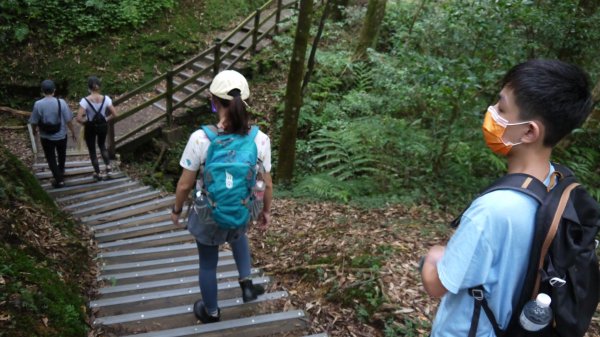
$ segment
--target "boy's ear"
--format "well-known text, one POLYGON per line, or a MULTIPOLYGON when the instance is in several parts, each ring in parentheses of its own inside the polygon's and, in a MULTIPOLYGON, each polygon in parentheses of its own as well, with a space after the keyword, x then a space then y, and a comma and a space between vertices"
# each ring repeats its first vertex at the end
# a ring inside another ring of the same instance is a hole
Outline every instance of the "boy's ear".
POLYGON ((534 120, 527 124, 527 129, 521 140, 522 142, 527 143, 535 143, 539 141, 543 142, 545 131, 544 126, 539 120, 534 120))

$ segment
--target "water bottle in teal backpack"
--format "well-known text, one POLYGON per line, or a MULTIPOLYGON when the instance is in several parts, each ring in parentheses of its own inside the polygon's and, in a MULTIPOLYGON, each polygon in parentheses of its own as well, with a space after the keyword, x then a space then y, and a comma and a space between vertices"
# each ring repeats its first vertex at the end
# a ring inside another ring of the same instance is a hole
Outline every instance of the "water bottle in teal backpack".
POLYGON ((211 210, 213 220, 223 229, 236 229, 246 226, 251 218, 250 209, 252 198, 252 192, 256 182, 257 170, 257 149, 254 139, 258 132, 258 126, 252 126, 248 135, 231 134, 219 133, 214 126, 201 126, 203 130, 211 142, 208 150, 203 172, 204 191, 211 210))

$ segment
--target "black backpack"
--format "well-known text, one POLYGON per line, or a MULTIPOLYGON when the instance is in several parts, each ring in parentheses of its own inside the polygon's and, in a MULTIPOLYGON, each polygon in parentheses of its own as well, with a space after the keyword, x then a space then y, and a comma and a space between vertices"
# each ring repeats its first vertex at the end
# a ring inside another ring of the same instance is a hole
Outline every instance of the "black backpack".
POLYGON ((54 124, 55 123, 48 123, 44 122, 44 116, 42 112, 40 120, 38 124, 39 129, 45 133, 50 134, 54 134, 60 131, 62 123, 62 115, 60 99, 56 98, 58 105, 58 123, 54 124))
MULTIPOLYGON (((536 213, 534 235, 524 284, 513 310, 508 326, 503 331, 499 326, 492 311, 487 304, 482 285, 469 289, 469 293, 474 299, 474 308, 469 337, 476 335, 481 308, 491 322, 497 336, 523 337, 528 336, 559 337, 574 337, 583 336, 589 327, 592 318, 598 305, 600 292, 600 273, 596 251, 598 243, 596 239, 600 225, 600 206, 576 180, 572 172, 566 167, 554 163, 556 184, 549 192, 543 183, 531 176, 524 174, 509 174, 499 179, 483 191, 481 195, 497 190, 506 189, 514 190, 527 194, 539 202, 540 206, 536 213), (547 293, 552 300, 553 321, 545 328, 536 332, 525 331, 520 325, 519 318, 525 304, 536 297, 538 293, 547 293)), ((451 225, 455 227, 459 225, 460 216, 451 225)))
POLYGON ((98 133, 106 133, 108 128, 108 124, 106 119, 101 113, 103 107, 105 102, 106 96, 103 96, 103 99, 100 106, 98 110, 96 110, 89 100, 86 98, 84 98, 94 113, 94 116, 92 120, 87 122, 89 123, 88 124, 94 128, 97 134, 98 133))

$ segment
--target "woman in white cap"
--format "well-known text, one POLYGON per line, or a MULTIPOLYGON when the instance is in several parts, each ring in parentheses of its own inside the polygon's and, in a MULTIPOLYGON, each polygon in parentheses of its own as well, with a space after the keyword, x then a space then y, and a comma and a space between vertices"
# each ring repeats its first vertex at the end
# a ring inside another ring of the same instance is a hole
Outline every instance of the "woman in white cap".
POLYGON ((216 275, 219 247, 226 242, 230 244, 237 267, 244 302, 255 300, 264 290, 263 286, 253 284, 251 278, 251 263, 249 247, 246 231, 253 218, 256 220, 258 229, 265 230, 270 222, 270 210, 272 198, 271 161, 270 138, 255 126, 251 127, 245 101, 249 96, 248 82, 239 72, 227 70, 217 74, 210 87, 212 112, 218 113, 219 122, 215 127, 204 126, 191 135, 180 161, 183 171, 177 185, 175 205, 173 205, 171 217, 175 226, 180 226, 179 217, 183 210, 184 203, 192 189, 196 186, 194 206, 190 211, 187 225, 188 229, 195 237, 198 246, 200 267, 199 278, 202 300, 197 301, 194 306, 194 311, 197 318, 204 323, 220 322, 220 310, 217 303, 217 280, 216 275), (241 161, 238 157, 249 156, 243 165, 237 167, 227 166, 226 160, 211 166, 213 162, 224 158, 218 158, 218 147, 231 141, 242 144, 238 149, 225 151, 232 161, 241 161), (262 202, 251 196, 251 192, 256 176, 256 167, 258 167, 264 183, 264 196, 262 202), (245 167, 250 174, 236 176, 236 169, 245 167), (233 199, 237 201, 230 207, 225 199, 233 199), (196 180, 200 169, 204 181, 196 180), (228 212, 232 207, 242 208, 234 213, 228 212), (241 200, 236 198, 237 190, 242 192, 241 200), (225 170, 217 172, 217 167, 224 166, 225 170))

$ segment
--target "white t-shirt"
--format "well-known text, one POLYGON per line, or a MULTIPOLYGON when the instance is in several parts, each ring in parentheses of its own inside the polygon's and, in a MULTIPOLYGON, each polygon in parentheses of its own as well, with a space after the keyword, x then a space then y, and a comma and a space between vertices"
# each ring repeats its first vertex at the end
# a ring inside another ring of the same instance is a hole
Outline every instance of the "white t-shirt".
MULTIPOLYGON (((210 141, 203 130, 199 129, 191 135, 185 148, 180 161, 180 166, 191 171, 198 171, 205 162, 210 141)), ((259 130, 254 140, 257 147, 258 158, 262 163, 266 172, 271 172, 271 150, 270 139, 266 134, 259 130)))
MULTIPOLYGON (((98 112, 102 115, 105 119, 107 115, 108 107, 112 105, 112 101, 110 97, 106 95, 105 96, 104 95, 105 99, 103 106, 101 101, 100 103, 96 103, 90 100, 90 102, 94 108, 98 111, 102 105, 102 110, 98 112)), ((87 119, 89 121, 93 120, 95 114, 94 110, 90 107, 89 106, 85 98, 84 99, 83 97, 79 103, 82 108, 86 111, 87 119)))

